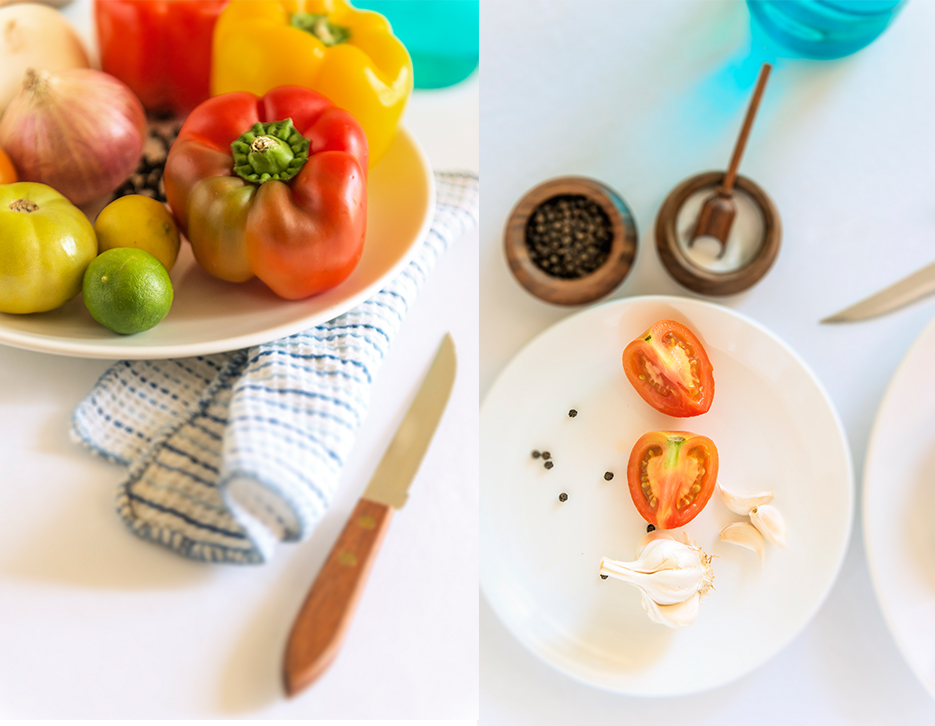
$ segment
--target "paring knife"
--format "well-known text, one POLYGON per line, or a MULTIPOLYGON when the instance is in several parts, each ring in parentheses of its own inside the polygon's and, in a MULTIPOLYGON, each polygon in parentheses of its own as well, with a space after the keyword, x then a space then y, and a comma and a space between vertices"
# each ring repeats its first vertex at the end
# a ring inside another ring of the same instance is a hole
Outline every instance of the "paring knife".
POLYGON ((884 314, 909 304, 935 292, 935 263, 933 263, 861 301, 831 316, 822 319, 820 323, 849 322, 858 321, 884 314))
POLYGON ((444 411, 454 382, 456 366, 455 348, 450 335, 446 334, 416 395, 364 492, 318 575, 293 625, 287 644, 284 665, 284 681, 287 695, 293 696, 312 684, 327 668, 337 655, 394 509, 399 509, 406 503, 409 489, 444 411))

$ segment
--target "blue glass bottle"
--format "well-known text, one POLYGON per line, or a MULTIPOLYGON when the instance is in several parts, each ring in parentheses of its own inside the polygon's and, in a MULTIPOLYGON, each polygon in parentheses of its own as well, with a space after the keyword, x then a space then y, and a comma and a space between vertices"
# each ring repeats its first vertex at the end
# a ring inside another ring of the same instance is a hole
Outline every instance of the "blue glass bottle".
POLYGON ((415 87, 423 89, 448 87, 467 78, 478 67, 479 21, 479 0, 351 0, 355 7, 379 12, 389 20, 394 33, 404 44, 412 57, 415 87))
POLYGON ((838 58, 854 53, 869 44, 882 33, 908 0, 747 0, 755 31, 759 29, 771 39, 800 56, 818 59, 838 58))

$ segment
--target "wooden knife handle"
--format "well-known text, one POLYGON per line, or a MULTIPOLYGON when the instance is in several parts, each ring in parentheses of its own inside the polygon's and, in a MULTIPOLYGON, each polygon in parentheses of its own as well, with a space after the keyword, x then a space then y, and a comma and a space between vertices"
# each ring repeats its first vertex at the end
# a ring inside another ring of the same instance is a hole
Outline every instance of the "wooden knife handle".
POLYGON ((284 664, 284 681, 287 695, 293 696, 313 683, 335 659, 342 643, 358 601, 390 520, 391 508, 365 498, 361 498, 326 560, 300 610, 289 635, 284 664))

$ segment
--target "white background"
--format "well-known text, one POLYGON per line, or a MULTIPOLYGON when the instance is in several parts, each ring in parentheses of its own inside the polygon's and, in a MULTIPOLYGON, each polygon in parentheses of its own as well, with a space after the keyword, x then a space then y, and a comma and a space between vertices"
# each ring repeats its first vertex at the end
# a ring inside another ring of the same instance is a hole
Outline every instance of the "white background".
MULTIPOLYGON (((878 405, 902 357, 935 312, 935 298, 873 321, 839 326, 819 325, 818 320, 935 260, 935 154, 932 131, 935 103, 930 73, 935 61, 935 4, 912 0, 890 29, 873 45, 846 59, 824 62, 784 59, 776 63, 740 169, 771 194, 783 219, 783 243, 775 266, 756 288, 718 301, 755 318, 792 346, 819 377, 843 419, 856 466, 857 508, 851 545, 834 589, 813 622, 775 659, 734 683, 705 694, 668 699, 624 697, 578 684, 532 656, 507 631, 481 598, 481 721, 484 725, 689 723, 696 724, 919 724, 935 722, 935 703, 906 665, 889 634, 869 576, 860 527, 860 487, 865 451, 878 405)), ((535 335, 576 309, 552 307, 528 295, 509 274, 502 250, 503 228, 512 206, 532 187, 550 177, 572 174, 592 176, 614 187, 633 209, 641 235, 635 269, 610 298, 654 293, 692 295, 669 278, 656 255, 652 227, 666 195, 685 177, 727 165, 759 64, 750 60, 749 12, 742 0, 636 0, 581 3, 539 0, 481 2, 481 52, 484 86, 481 102, 481 161, 485 179, 481 233, 481 396, 485 394, 504 365, 535 335)))
MULTIPOLYGON (((478 686, 477 513, 477 402, 478 398, 477 231, 457 241, 429 278, 374 379, 370 409, 331 511, 308 542, 282 547, 271 564, 253 567, 210 565, 190 561, 128 533, 114 512, 114 496, 123 471, 91 456, 68 439, 70 414, 111 362, 65 358, 0 347, 0 718, 299 718, 476 719, 478 686), (460 365, 451 400, 416 480, 407 506, 394 517, 341 654, 318 683, 290 702, 283 697, 279 678, 285 639, 299 605, 389 441, 445 331, 453 333, 460 365)), ((416 92, 404 120, 437 170, 478 170, 478 74, 452 89, 416 92)), ((89 1, 79 0, 64 11, 89 42, 94 38, 89 1)))

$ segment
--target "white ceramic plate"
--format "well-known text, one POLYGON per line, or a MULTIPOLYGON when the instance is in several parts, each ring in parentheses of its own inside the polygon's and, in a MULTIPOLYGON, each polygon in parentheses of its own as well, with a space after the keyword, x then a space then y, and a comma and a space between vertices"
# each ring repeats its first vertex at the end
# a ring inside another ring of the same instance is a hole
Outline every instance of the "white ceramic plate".
POLYGON ((935 490, 932 473, 935 468, 935 392, 930 384, 932 361, 935 354, 935 325, 934 321, 923 331, 899 367, 883 399, 872 430, 865 465, 863 487, 863 532, 872 581, 887 623, 903 656, 931 695, 935 698, 935 525, 935 490))
POLYGON ((532 341, 503 371, 481 407, 481 588, 508 629, 537 656, 575 679, 612 691, 638 695, 679 695, 713 688, 742 676, 774 656, 802 630, 821 606, 840 568, 850 536, 853 507, 853 472, 846 439, 837 415, 821 385, 796 354, 759 324, 718 305, 674 297, 638 297, 604 304, 565 319, 532 341), (645 431, 688 430, 711 437, 719 449, 720 483, 746 493, 771 489, 788 526, 788 549, 768 545, 762 566, 753 552, 717 540, 722 525, 742 519, 728 511, 717 494, 685 529, 714 559, 715 591, 704 600, 697 622, 679 631, 652 623, 642 610, 637 589, 615 579, 601 580, 598 571, 601 556, 632 561, 646 526, 633 505, 626 484, 626 464, 632 445, 645 431), (700 336, 715 369, 716 393, 710 412, 692 419, 676 419, 658 413, 645 404, 626 379, 621 366, 622 348, 658 319, 680 320, 700 336), (555 464, 550 471, 530 455, 533 449, 549 451, 555 464))
POLYGON ((202 355, 256 345, 298 332, 341 315, 381 289, 410 259, 431 224, 435 200, 434 179, 427 158, 415 139, 403 128, 387 155, 370 172, 368 186, 368 232, 361 261, 350 277, 334 289, 302 301, 289 301, 279 298, 257 279, 243 284, 227 283, 209 276, 196 263, 186 242, 171 273, 175 296, 170 314, 154 329, 132 336, 117 336, 96 323, 84 307, 80 295, 58 310, 43 314, 17 315, 0 313, 0 343, 36 351, 79 357, 115 359, 151 359, 202 355))

